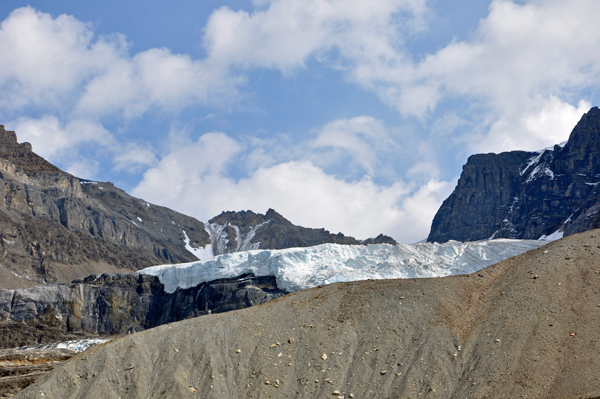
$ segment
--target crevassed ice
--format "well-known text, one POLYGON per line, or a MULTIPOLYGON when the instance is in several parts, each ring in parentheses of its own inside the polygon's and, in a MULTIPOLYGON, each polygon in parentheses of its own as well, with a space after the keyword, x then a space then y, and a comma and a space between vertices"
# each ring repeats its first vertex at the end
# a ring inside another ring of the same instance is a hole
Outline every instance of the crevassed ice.
POLYGON ((498 239, 494 240, 464 243, 452 241, 443 244, 433 243, 388 245, 384 244, 363 246, 354 245, 325 244, 304 248, 294 248, 279 250, 256 250, 225 254, 201 261, 174 265, 162 265, 143 269, 139 273, 157 276, 164 285, 165 291, 172 293, 178 288, 186 289, 215 279, 236 277, 250 272, 257 276, 275 275, 278 288, 291 292, 331 283, 375 279, 437 277, 475 272, 490 265, 546 244, 544 241, 498 239))

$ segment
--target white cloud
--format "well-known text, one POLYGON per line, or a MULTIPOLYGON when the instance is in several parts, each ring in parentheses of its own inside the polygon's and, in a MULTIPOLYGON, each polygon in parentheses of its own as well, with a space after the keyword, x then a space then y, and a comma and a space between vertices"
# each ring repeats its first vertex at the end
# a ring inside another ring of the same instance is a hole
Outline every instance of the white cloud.
POLYGON ((54 18, 29 6, 14 10, 0 25, 0 47, 4 51, 0 63, 0 88, 3 94, 0 104, 8 109, 17 109, 33 105, 49 109, 58 109, 69 118, 96 118, 109 114, 121 114, 127 118, 138 117, 151 109, 177 113, 188 105, 201 103, 221 104, 235 97, 237 85, 244 82, 243 78, 228 75, 227 70, 200 60, 192 60, 188 55, 174 54, 165 48, 145 50, 130 57, 125 37, 118 34, 96 38, 90 25, 64 14, 54 18))
POLYGON ((55 19, 30 7, 15 9, 0 25, 0 46, 3 50, 3 55, 0 60, 0 87, 3 93, 1 106, 14 108, 32 104, 45 104, 50 103, 56 106, 75 90, 82 80, 95 71, 94 65, 100 60, 101 67, 104 63, 99 57, 98 52, 89 48, 92 35, 89 26, 70 16, 62 15, 55 19))
POLYGON ((385 0, 374 2, 365 2, 361 0, 274 0, 259 2, 260 8, 251 13, 243 11, 234 11, 225 6, 212 13, 205 30, 205 44, 208 50, 209 58, 223 64, 231 64, 243 67, 256 67, 277 68, 285 72, 304 65, 309 56, 320 56, 334 48, 342 52, 344 59, 359 62, 378 57, 393 58, 397 56, 395 48, 402 40, 400 31, 415 31, 424 28, 423 19, 426 9, 426 0, 385 0))
POLYGON ((64 156, 67 150, 75 149, 79 146, 85 143, 94 143, 102 145, 111 145, 113 141, 112 135, 99 124, 88 120, 74 120, 64 125, 56 116, 50 115, 46 115, 38 119, 26 117, 22 117, 8 124, 17 132, 19 141, 26 141, 32 143, 34 151, 43 157, 52 161, 64 156))
POLYGON ((568 139, 570 133, 584 113, 590 109, 591 104, 583 100, 575 107, 555 97, 546 98, 536 97, 530 102, 525 109, 519 110, 511 114, 505 115, 493 123, 488 133, 480 140, 472 142, 471 149, 476 152, 499 152, 517 149, 534 151, 552 146, 568 139))
POLYGON ((372 69, 363 74, 366 81, 377 81, 384 89, 389 86, 399 88, 390 97, 390 101, 397 105, 401 112, 422 115, 435 106, 440 99, 449 96, 464 96, 487 100, 496 112, 504 114, 520 109, 536 96, 550 97, 569 94, 575 88, 596 86, 600 72, 600 53, 588 50, 600 46, 600 27, 597 23, 597 17, 600 13, 600 3, 592 0, 571 1, 534 1, 521 5, 505 0, 496 0, 491 2, 489 15, 481 21, 471 40, 467 41, 455 41, 419 62, 397 69, 393 65, 383 79, 380 70, 372 69), (405 79, 399 79, 397 72, 405 72, 405 79))
POLYGON ((483 18, 468 40, 452 42, 438 51, 416 60, 403 43, 423 28, 428 15, 427 3, 423 1, 386 0, 377 2, 318 0, 274 0, 254 3, 259 7, 253 12, 237 11, 224 7, 212 13, 206 28, 205 39, 209 59, 220 64, 245 68, 276 68, 285 73, 305 65, 311 57, 345 73, 349 80, 377 93, 384 102, 395 108, 404 116, 413 115, 426 120, 442 100, 452 99, 472 108, 467 112, 486 124, 468 133, 472 140, 482 140, 472 145, 473 149, 484 148, 494 151, 520 148, 519 141, 528 147, 547 143, 561 134, 549 132, 564 128, 570 131, 574 108, 581 114, 581 98, 574 95, 580 89, 599 86, 600 76, 600 52, 590 50, 600 47, 600 25, 596 22, 600 11, 600 3, 594 0, 568 1, 560 0, 527 2, 520 4, 506 0, 495 0, 490 3, 489 14, 483 18), (562 122, 552 127, 532 126, 549 110, 556 113, 554 119, 562 122), (478 132, 491 128, 489 137, 481 137, 478 132), (514 141, 515 136, 527 134, 524 140, 514 141))
MULTIPOLYGON (((223 105, 229 101, 236 101, 237 87, 244 79, 229 75, 227 70, 200 60, 193 60, 188 55, 174 54, 164 48, 146 50, 131 56, 124 36, 118 34, 95 38, 91 25, 84 23, 69 15, 52 16, 28 6, 13 11, 0 25, 0 46, 2 53, 0 60, 0 106, 6 114, 19 117, 8 124, 18 132, 20 138, 31 142, 36 152, 53 162, 62 164, 67 170, 79 158, 79 150, 82 145, 92 143, 102 146, 114 157, 114 170, 130 169, 135 171, 154 164, 156 159, 149 146, 139 143, 133 143, 121 136, 118 143, 102 124, 103 118, 110 117, 117 121, 140 117, 151 111, 176 115, 186 107, 195 104, 223 105), (19 116, 29 113, 32 109, 46 114, 41 117, 19 116)), ((94 167, 74 168, 92 175, 94 167)))
POLYGON ((284 162, 250 171, 248 178, 233 180, 227 173, 227 165, 239 162, 240 146, 236 141, 221 133, 210 133, 201 137, 197 143, 175 149, 161 160, 156 167, 149 169, 141 182, 133 191, 134 195, 174 208, 203 220, 207 220, 225 210, 252 210, 263 213, 269 208, 274 208, 294 223, 310 227, 324 227, 335 233, 339 231, 360 238, 366 238, 383 232, 403 242, 415 242, 427 236, 432 218, 441 202, 452 190, 453 184, 432 179, 420 188, 399 181, 389 186, 377 185, 368 176, 352 183, 329 175, 309 161, 304 160, 284 162))
POLYGON ((200 137, 197 142, 187 144, 173 148, 169 153, 162 158, 157 166, 146 171, 143 179, 134 190, 134 195, 144 195, 150 200, 162 204, 179 204, 175 208, 183 212, 205 201, 204 197, 211 194, 202 192, 202 187, 208 182, 219 180, 225 176, 227 164, 240 152, 241 148, 237 142, 223 133, 207 133, 200 137))
POLYGON ((158 161, 152 148, 147 145, 145 145, 138 143, 129 143, 121 149, 115 149, 117 153, 113 159, 115 165, 113 169, 117 171, 126 170, 131 173, 137 173, 144 170, 149 167, 156 165, 158 161))
POLYGON ((227 100, 233 100, 237 92, 235 87, 245 79, 226 76, 224 69, 201 61, 194 61, 188 55, 173 54, 166 48, 148 50, 137 54, 132 58, 119 59, 104 73, 93 78, 86 87, 76 109, 76 113, 99 115, 122 113, 125 118, 139 117, 152 108, 175 113, 192 104, 222 104, 227 100))
POLYGON ((327 124, 320 130, 312 145, 317 148, 321 147, 339 149, 345 154, 349 154, 357 164, 361 165, 366 173, 371 176, 377 172, 376 170, 380 163, 379 158, 383 153, 393 151, 398 151, 398 145, 392 140, 385 127, 383 121, 367 116, 353 117, 355 118, 337 120, 327 124))
POLYGON ((100 170, 100 163, 97 161, 89 159, 79 159, 70 163, 68 167, 64 170, 67 172, 77 177, 90 180, 94 180, 98 174, 100 170))

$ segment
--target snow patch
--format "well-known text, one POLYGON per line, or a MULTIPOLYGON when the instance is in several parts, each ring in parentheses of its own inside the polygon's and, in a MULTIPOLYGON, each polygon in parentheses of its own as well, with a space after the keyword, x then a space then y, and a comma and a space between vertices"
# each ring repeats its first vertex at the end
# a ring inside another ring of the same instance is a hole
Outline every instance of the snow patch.
POLYGON ((14 349, 17 349, 27 351, 27 350, 48 349, 67 349, 72 350, 79 353, 84 351, 88 349, 93 346, 104 343, 110 341, 110 339, 103 339, 98 338, 94 339, 88 339, 76 340, 61 342, 57 342, 41 346, 25 346, 14 349))
POLYGON ((200 260, 205 260, 213 257, 214 256, 211 243, 204 247, 198 248, 193 248, 190 244, 190 240, 186 232, 182 229, 185 239, 184 239, 186 250, 193 254, 200 260))
POLYGON ((214 255, 219 255, 228 252, 236 252, 252 250, 256 250, 260 248, 260 243, 251 243, 258 229, 269 223, 271 221, 266 221, 250 228, 250 230, 244 235, 238 226, 227 223, 228 224, 223 225, 216 223, 205 223, 205 228, 210 237, 214 255), (227 249, 227 245, 229 242, 227 230, 227 226, 233 228, 236 234, 236 249, 227 249))
POLYGON ((542 150, 538 155, 531 158, 527 161, 527 163, 526 167, 522 170, 520 172, 520 176, 524 175, 531 166, 536 164, 539 163, 540 160, 545 150, 542 150))
POLYGON ((164 285, 166 292, 172 293, 178 288, 186 289, 215 279, 236 277, 249 272, 257 276, 275 276, 278 288, 291 292, 302 290, 324 284, 371 279, 439 277, 474 272, 498 262, 527 251, 545 245, 545 241, 497 239, 497 240, 464 243, 452 241, 446 243, 400 244, 393 246, 388 244, 364 245, 354 245, 324 244, 305 248, 294 248, 279 250, 255 250, 225 254, 206 260, 184 264, 155 266, 143 269, 139 273, 157 276, 164 285))
POLYGON ((558 240, 559 239, 563 238, 564 234, 562 227, 559 229, 547 236, 543 235, 537 240, 549 242, 558 240))
POLYGON ((548 176, 552 179, 554 179, 554 175, 553 171, 549 168, 543 165, 537 165, 535 168, 528 177, 526 181, 526 183, 528 183, 539 177, 544 176, 548 176))

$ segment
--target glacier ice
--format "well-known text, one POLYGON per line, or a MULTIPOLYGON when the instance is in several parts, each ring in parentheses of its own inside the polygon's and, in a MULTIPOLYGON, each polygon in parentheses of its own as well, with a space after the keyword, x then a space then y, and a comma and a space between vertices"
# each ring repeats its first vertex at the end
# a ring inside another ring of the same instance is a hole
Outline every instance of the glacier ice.
POLYGON ((399 244, 394 246, 387 244, 367 245, 352 245, 324 244, 312 247, 275 250, 254 250, 224 254, 213 258, 184 264, 155 266, 143 269, 139 273, 157 276, 164 285, 165 291, 172 293, 178 288, 189 288, 215 279, 236 277, 249 272, 257 276, 276 276, 277 285, 280 289, 293 292, 325 284, 370 279, 438 277, 474 272, 498 262, 546 244, 545 241, 527 240, 495 239, 487 241, 469 242, 464 243, 455 241, 444 243, 399 244))

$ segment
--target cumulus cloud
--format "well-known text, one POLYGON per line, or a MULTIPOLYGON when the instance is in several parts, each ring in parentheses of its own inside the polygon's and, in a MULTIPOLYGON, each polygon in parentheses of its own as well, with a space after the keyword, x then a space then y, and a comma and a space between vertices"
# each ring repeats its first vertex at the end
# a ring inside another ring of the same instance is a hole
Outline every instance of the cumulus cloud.
POLYGON ((325 125, 319 132, 312 145, 317 148, 330 148, 343 151, 344 155, 348 154, 352 157, 353 161, 362 166, 364 172, 371 176, 376 173, 380 163, 379 158, 383 153, 390 151, 397 151, 399 146, 389 135, 384 125, 383 121, 367 116, 361 116, 352 118, 336 120, 325 125))
POLYGON ((5 95, 2 100, 2 105, 16 108, 28 105, 40 105, 64 109, 66 104, 70 104, 72 112, 89 117, 96 117, 107 114, 120 113, 127 117, 139 116, 153 108, 174 113, 191 104, 211 102, 218 103, 234 93, 241 80, 233 76, 228 76, 226 71, 202 60, 192 60, 188 55, 174 54, 164 48, 154 48, 130 56, 125 36, 117 34, 95 38, 91 26, 67 15, 61 15, 55 18, 29 6, 14 10, 0 25, 0 45, 4 51, 0 64, 0 87, 5 95))
MULTIPOLYGON (((0 25, 0 46, 3 52, 0 62, 0 104, 6 116, 28 114, 32 109, 45 114, 41 117, 20 116, 7 124, 16 130, 21 138, 31 142, 40 154, 52 161, 68 165, 79 157, 78 152, 84 143, 93 143, 104 147, 114 158, 114 170, 138 171, 155 163, 156 159, 149 146, 139 143, 126 142, 117 144, 112 134, 103 127, 102 120, 108 117, 126 122, 130 119, 140 117, 150 111, 168 113, 175 116, 185 108, 193 104, 223 105, 229 101, 235 101, 238 86, 245 79, 227 74, 227 70, 203 60, 193 60, 188 55, 176 54, 165 48, 148 49, 131 56, 126 38, 119 34, 95 37, 91 25, 84 23, 69 15, 52 16, 28 6, 14 10, 0 25)), ((91 167, 77 169, 91 173, 91 167)))
POLYGON ((52 160, 64 155, 65 151, 89 142, 107 146, 113 145, 114 141, 112 136, 102 125, 86 120, 76 119, 64 124, 55 116, 51 115, 47 115, 40 118, 36 118, 22 117, 8 124, 19 134, 19 141, 26 141, 35 144, 34 151, 45 158, 52 160))
POLYGON ((234 11, 227 7, 223 7, 213 12, 206 26, 204 39, 210 58, 223 64, 231 64, 245 68, 256 67, 277 68, 285 72, 304 65, 309 56, 320 56, 334 48, 342 52, 346 60, 357 61, 379 57, 394 58, 398 55, 394 47, 403 40, 400 31, 416 31, 424 28, 424 17, 427 9, 425 0, 383 0, 375 2, 366 2, 359 0, 336 1, 328 0, 271 0, 255 2, 259 7, 251 13, 244 11, 234 11))
POLYGON ((223 133, 208 133, 192 145, 175 148, 159 162, 157 166, 148 170, 140 183, 133 191, 135 195, 160 204, 173 207, 205 221, 224 210, 251 210, 264 212, 269 208, 274 208, 295 223, 311 227, 324 227, 334 232, 340 231, 363 239, 383 232, 403 242, 415 242, 427 236, 432 218, 441 202, 452 190, 454 184, 431 178, 426 184, 419 186, 399 181, 389 186, 378 185, 368 177, 349 182, 328 174, 308 160, 282 162, 250 171, 248 178, 234 180, 227 173, 227 166, 240 161, 240 144, 223 133))
POLYGON ((115 172, 125 170, 132 172, 140 172, 151 166, 155 166, 158 161, 157 160, 154 150, 150 147, 141 143, 129 143, 123 147, 115 149, 116 154, 113 159, 115 172))
POLYGON ((455 40, 437 51, 416 60, 404 43, 423 30, 428 16, 427 2, 423 1, 390 0, 366 3, 357 0, 344 2, 321 0, 275 0, 258 2, 259 7, 253 12, 237 11, 224 7, 214 12, 208 22, 205 33, 205 43, 210 58, 220 63, 245 68, 276 68, 284 73, 305 66, 307 60, 312 58, 343 72, 349 80, 377 93, 384 102, 395 108, 403 115, 426 119, 432 115, 440 102, 448 99, 462 101, 485 126, 479 125, 471 132, 472 149, 486 148, 495 151, 520 148, 513 138, 526 133, 526 146, 547 145, 558 135, 550 132, 566 127, 573 121, 573 108, 581 115, 582 104, 574 93, 583 88, 597 87, 600 75, 600 53, 589 50, 600 47, 600 29, 596 16, 600 14, 600 3, 593 0, 573 2, 560 0, 520 2, 495 0, 490 3, 489 12, 467 40, 455 40), (540 139, 540 126, 534 127, 549 111, 554 112, 553 119, 563 121, 545 133, 546 139, 540 139), (482 128, 490 131, 489 137, 481 137, 482 128))
POLYGON ((488 133, 479 140, 474 140, 471 145, 471 149, 476 152, 497 152, 517 149, 534 151, 551 146, 567 140, 571 131, 584 113, 588 111, 592 105, 582 99, 576 107, 553 96, 549 98, 535 97, 524 109, 503 116, 493 123, 488 133))

